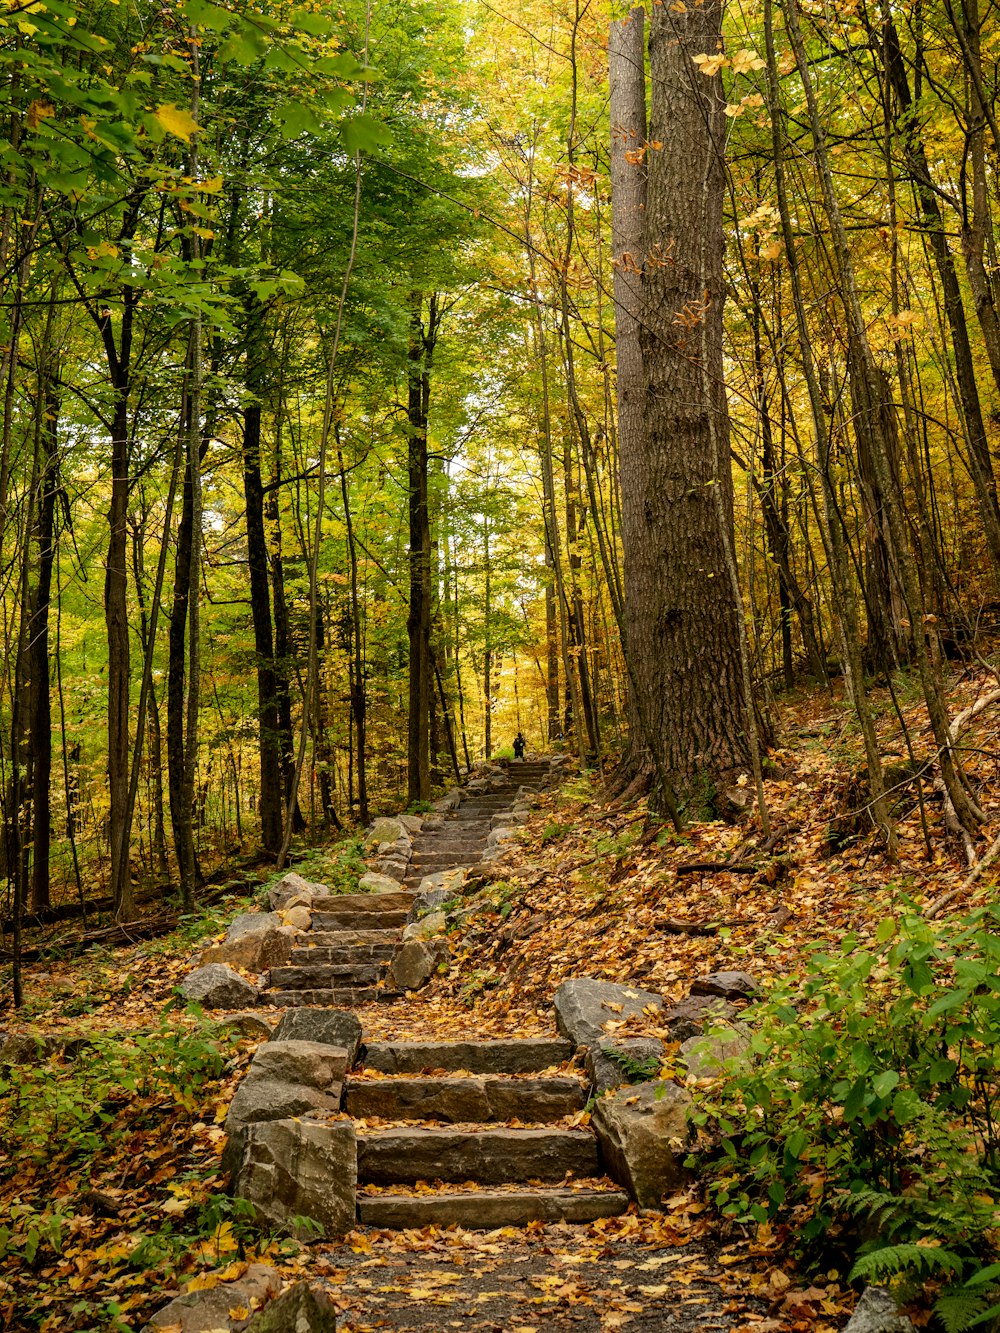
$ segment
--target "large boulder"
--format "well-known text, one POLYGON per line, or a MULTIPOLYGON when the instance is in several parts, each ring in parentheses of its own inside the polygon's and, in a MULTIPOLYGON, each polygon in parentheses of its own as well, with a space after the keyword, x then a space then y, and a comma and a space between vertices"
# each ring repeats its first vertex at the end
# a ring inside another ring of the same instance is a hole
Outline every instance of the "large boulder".
POLYGON ((241 1156, 233 1182, 233 1194, 252 1203, 259 1224, 301 1240, 337 1237, 353 1229, 356 1218, 357 1146, 354 1123, 344 1120, 328 1123, 313 1119, 280 1119, 248 1126, 241 1156), (298 1219, 311 1218, 312 1226, 302 1226, 298 1219))
POLYGON ((248 1071, 233 1097, 225 1122, 228 1139, 222 1160, 222 1171, 231 1176, 237 1172, 246 1147, 248 1127, 254 1124, 304 1115, 313 1112, 329 1113, 339 1110, 348 1058, 347 1049, 323 1043, 297 1040, 271 1041, 259 1047, 248 1071))
POLYGON ((429 981, 441 962, 449 956, 447 942, 439 937, 433 940, 409 939, 401 944, 394 955, 389 968, 389 979, 397 989, 410 991, 419 989, 429 981))
POLYGON ((734 1005, 717 996, 707 995, 690 995, 662 1012, 662 1018, 669 1030, 673 1040, 683 1042, 702 1033, 709 1026, 716 1022, 723 1022, 735 1016, 738 1011, 734 1005))
POLYGON ((427 940, 443 933, 447 927, 447 918, 444 912, 436 911, 422 917, 418 920, 411 922, 404 928, 403 935, 404 942, 412 939, 427 940))
POLYGON ((235 1012, 225 1018, 216 1021, 216 1030, 222 1034, 233 1033, 240 1037, 258 1041, 264 1041, 270 1038, 274 1029, 273 1024, 254 1011, 235 1012))
POLYGON ((358 886, 360 893, 397 893, 401 891, 401 882, 389 876, 370 871, 360 878, 358 886))
POLYGON ((399 823, 407 833, 412 835, 421 831, 423 827, 423 818, 415 815, 402 815, 397 817, 399 823))
POLYGON ((694 981, 690 989, 691 995, 717 996, 727 1000, 751 999, 758 993, 759 988, 756 982, 748 973, 741 971, 722 971, 709 974, 694 981))
POLYGON ((391 844, 403 839, 409 842, 408 834, 399 819, 394 818, 383 817, 376 819, 364 835, 364 846, 369 847, 380 847, 384 844, 391 844))
POLYGON ((854 1313, 843 1333, 915 1333, 914 1326, 909 1318, 900 1314, 894 1297, 888 1289, 881 1287, 868 1287, 862 1294, 854 1313))
POLYGON ((318 898, 325 898, 331 896, 328 886, 306 880, 296 872, 290 872, 268 889, 268 902, 272 911, 279 911, 300 905, 309 907, 318 898))
POLYGON ((689 1177, 683 1164, 690 1135, 688 1113, 693 1101, 687 1092, 672 1082, 650 1082, 617 1090, 597 1102, 592 1115, 592 1125, 600 1144, 602 1157, 609 1175, 626 1189, 642 1208, 659 1208, 663 1196, 685 1185, 689 1177))
POLYGON ((626 1038, 617 1040, 602 1041, 599 1045, 588 1048, 585 1067, 595 1093, 599 1095, 609 1090, 630 1084, 647 1081, 657 1078, 665 1049, 663 1043, 656 1038, 626 1038))
POLYGON ((178 988, 183 998, 190 1002, 195 1002, 207 1009, 239 1009, 255 1005, 259 997, 259 991, 229 966, 219 963, 210 963, 191 972, 180 984, 178 988))
POLYGON ((361 1042, 362 1026, 355 1014, 348 1010, 325 1008, 297 1007, 286 1011, 274 1031, 273 1038, 275 1042, 300 1041, 325 1044, 346 1049, 348 1068, 354 1063, 361 1042))
POLYGON ((248 1333, 337 1333, 337 1311, 331 1300, 321 1288, 312 1288, 307 1281, 300 1281, 284 1292, 252 1319, 248 1333))
POLYGON ((282 1279, 277 1270, 266 1264, 251 1264, 239 1278, 214 1285, 186 1291, 156 1313, 144 1327, 141 1333, 162 1333, 165 1329, 175 1333, 236 1333, 249 1327, 255 1312, 282 1290, 282 1279), (234 1318, 231 1313, 246 1310, 245 1317, 234 1318))
POLYGON ((558 1030, 578 1046, 593 1046, 611 1035, 604 1028, 610 1022, 619 1023, 650 1010, 658 1016, 663 1007, 663 1001, 660 995, 634 987, 586 977, 565 980, 557 990, 553 1000, 558 1030))
POLYGON ((697 1079, 717 1079, 726 1073, 729 1062, 747 1053, 750 1048, 750 1037, 745 1027, 741 1025, 737 1027, 716 1027, 709 1032, 689 1038, 680 1045, 679 1055, 686 1064, 688 1076, 697 1079))
POLYGON ((259 973, 272 967, 287 964, 291 957, 292 934, 283 928, 281 919, 275 912, 239 914, 229 925, 224 941, 208 947, 201 955, 201 964, 221 963, 259 973))
POLYGON ((286 925, 291 927, 297 932, 309 930, 311 926, 312 914, 310 908, 303 904, 297 904, 286 909, 283 914, 286 925))
POLYGON ((444 893, 446 897, 443 901, 460 895, 468 875, 468 870, 465 866, 438 872, 423 877, 418 886, 418 899, 427 899, 431 894, 444 893))

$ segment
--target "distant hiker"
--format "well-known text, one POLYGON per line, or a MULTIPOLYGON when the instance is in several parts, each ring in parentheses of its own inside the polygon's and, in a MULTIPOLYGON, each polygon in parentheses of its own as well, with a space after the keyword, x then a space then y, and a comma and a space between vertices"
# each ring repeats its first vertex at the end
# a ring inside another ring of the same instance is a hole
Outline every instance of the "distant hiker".
POLYGON ((514 757, 519 760, 524 758, 526 747, 526 741, 522 733, 519 731, 513 742, 514 757))

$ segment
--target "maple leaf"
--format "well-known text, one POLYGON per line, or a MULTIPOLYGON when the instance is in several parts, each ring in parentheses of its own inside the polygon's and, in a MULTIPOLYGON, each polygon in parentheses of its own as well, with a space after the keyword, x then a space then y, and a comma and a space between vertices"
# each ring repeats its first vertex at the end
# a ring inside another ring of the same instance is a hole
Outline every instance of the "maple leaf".
POLYGON ((757 57, 754 51, 746 49, 741 49, 730 59, 730 65, 737 75, 764 68, 766 63, 764 59, 757 57))
POLYGON ((692 57, 694 63, 698 66, 701 73, 709 77, 713 76, 723 68, 729 65, 728 59, 721 53, 711 55, 703 53, 692 57))
POLYGON ((186 142, 190 142, 192 135, 200 131, 202 127, 197 123, 186 109, 178 107, 173 103, 159 105, 153 115, 166 132, 186 142))

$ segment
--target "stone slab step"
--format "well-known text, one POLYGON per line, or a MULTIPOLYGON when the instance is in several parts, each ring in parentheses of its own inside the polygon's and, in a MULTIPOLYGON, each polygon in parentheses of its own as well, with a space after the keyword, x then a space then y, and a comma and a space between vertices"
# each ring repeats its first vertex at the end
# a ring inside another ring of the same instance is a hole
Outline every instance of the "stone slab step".
POLYGON ((413 894, 403 891, 397 892, 332 895, 330 899, 322 899, 323 904, 329 902, 331 911, 338 913, 349 911, 380 914, 386 911, 399 910, 408 910, 412 904, 413 894))
POLYGON ((363 1049, 361 1063, 366 1067, 390 1074, 418 1074, 425 1070, 466 1071, 475 1074, 509 1074, 532 1073, 562 1064, 571 1058, 573 1049, 570 1042, 559 1038, 541 1037, 441 1042, 433 1040, 404 1042, 371 1042, 363 1049))
POLYGON ((365 946, 395 945, 399 937, 399 929, 373 930, 365 929, 324 931, 314 928, 299 938, 309 942, 297 947, 310 948, 349 948, 365 946))
POLYGON ((340 988, 346 986, 362 986, 378 984, 387 968, 380 964, 368 964, 348 963, 344 964, 315 964, 304 966, 282 966, 271 968, 268 973, 268 988, 283 990, 311 990, 340 988))
POLYGON ((352 1007, 358 1004, 375 1002, 389 998, 398 998, 399 992, 386 993, 373 986, 297 990, 274 990, 261 992, 261 1001, 276 1007, 318 1006, 325 1007, 352 1007))
MULTIPOLYGON (((396 946, 394 942, 385 944, 369 945, 362 944, 331 947, 296 947, 292 949, 290 963, 297 966, 314 966, 334 964, 359 964, 387 962, 392 958, 396 946)), ((398 939, 398 934, 393 931, 394 939, 398 939)))
POLYGON ((457 1123, 470 1123, 516 1119, 527 1122, 553 1121, 574 1113, 585 1106, 589 1093, 589 1086, 570 1076, 528 1079, 486 1075, 468 1078, 402 1077, 348 1081, 342 1107, 347 1113, 361 1119, 378 1118, 388 1120, 436 1120, 457 1123))
POLYGON ((486 1185, 525 1181, 558 1182, 571 1175, 587 1179, 600 1174, 597 1140, 590 1131, 547 1129, 478 1129, 396 1128, 363 1132, 357 1136, 358 1183, 387 1184, 437 1180, 456 1183, 471 1181, 486 1185))
POLYGON ((361 1194, 358 1198, 358 1218, 362 1224, 385 1229, 400 1229, 455 1225, 470 1229, 490 1230, 505 1226, 524 1226, 533 1221, 586 1223, 624 1213, 629 1205, 629 1196, 620 1190, 541 1188, 461 1193, 443 1190, 428 1194, 361 1194))
POLYGON ((322 932, 362 929, 369 925, 385 930, 401 927, 408 921, 411 908, 408 906, 404 909, 379 912, 346 910, 313 912, 312 917, 312 926, 322 932))

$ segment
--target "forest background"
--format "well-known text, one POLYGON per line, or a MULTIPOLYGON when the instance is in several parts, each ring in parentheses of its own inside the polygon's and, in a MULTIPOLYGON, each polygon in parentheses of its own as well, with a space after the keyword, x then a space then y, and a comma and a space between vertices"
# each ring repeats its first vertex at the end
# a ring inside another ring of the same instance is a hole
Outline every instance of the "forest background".
MULTIPOLYGON (((628 704, 613 280, 636 261, 612 245, 608 27, 625 16, 603 3, 305 5, 6 2, 0 16, 4 130, 0 198, 0 546, 4 635, 0 738, 8 924, 106 894, 120 919, 178 882, 189 905, 208 871, 254 846, 283 857, 294 833, 318 836, 387 808, 427 800, 433 784, 523 731, 534 748, 563 744, 600 771, 626 751, 619 787, 649 782, 628 704)), ((974 659, 996 621, 1000 523, 993 463, 1000 420, 1000 330, 996 302, 997 25, 970 0, 886 6, 806 1, 775 14, 766 0, 728 6, 725 43, 691 61, 690 86, 721 89, 724 128, 725 356, 733 493, 732 567, 742 611, 741 655, 763 741, 779 695, 811 682, 850 702, 868 763, 848 802, 895 854, 891 791, 912 781, 970 863, 980 814, 953 741, 941 683, 949 654, 974 659), (936 744, 916 749, 899 703, 925 700, 936 744), (877 740, 865 683, 889 684, 890 739, 877 740)), ((672 149, 649 131, 617 146, 638 170, 672 149)), ((697 301, 673 312, 671 324, 694 329, 706 319, 697 301)))

